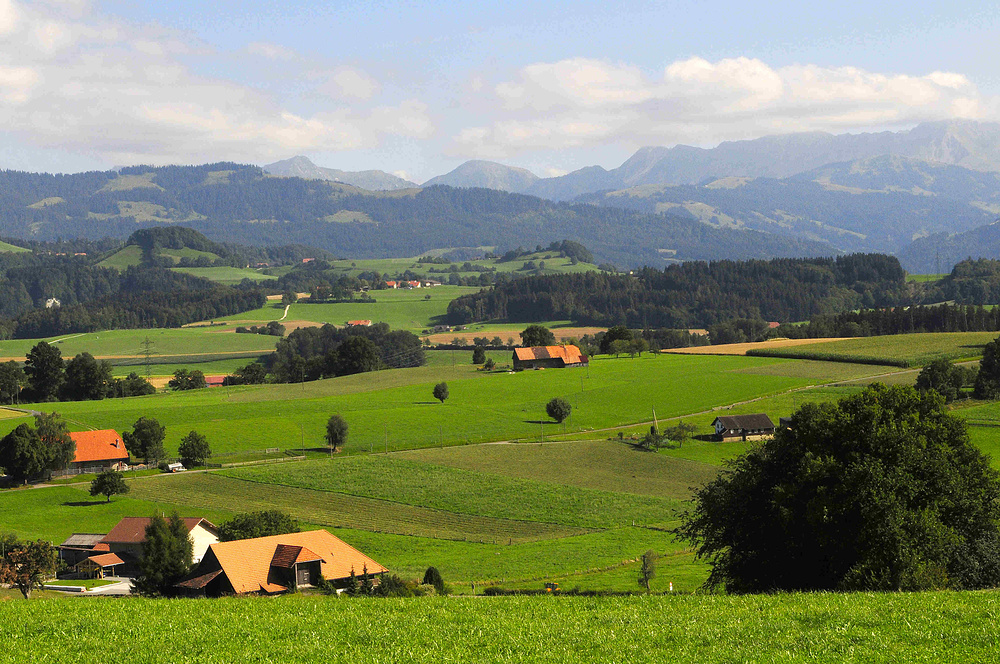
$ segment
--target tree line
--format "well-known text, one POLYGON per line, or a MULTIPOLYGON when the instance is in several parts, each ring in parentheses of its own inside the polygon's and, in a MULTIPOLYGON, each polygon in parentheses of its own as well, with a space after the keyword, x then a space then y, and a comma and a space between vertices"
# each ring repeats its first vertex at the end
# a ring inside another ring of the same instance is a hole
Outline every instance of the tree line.
POLYGON ((600 273, 536 276, 501 284, 487 291, 456 298, 448 307, 448 321, 454 325, 486 320, 525 322, 568 319, 578 324, 603 326, 624 325, 630 328, 680 328, 703 327, 736 318, 784 321, 804 320, 820 314, 867 307, 895 305, 911 297, 902 268, 894 257, 876 254, 856 254, 831 258, 785 259, 739 261, 687 262, 662 269, 644 268, 630 275, 600 273))

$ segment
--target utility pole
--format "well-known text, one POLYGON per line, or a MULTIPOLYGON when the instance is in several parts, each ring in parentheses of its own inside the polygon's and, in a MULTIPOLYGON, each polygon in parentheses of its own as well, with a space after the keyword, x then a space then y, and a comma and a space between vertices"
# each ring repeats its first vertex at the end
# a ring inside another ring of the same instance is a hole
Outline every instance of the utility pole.
POLYGON ((151 365, 150 358, 152 354, 152 349, 153 343, 147 335, 141 343, 142 349, 142 353, 144 357, 144 361, 146 376, 147 381, 151 374, 151 365))
POLYGON ((388 439, 387 428, 387 424, 384 424, 385 440, 385 453, 388 454, 388 439))

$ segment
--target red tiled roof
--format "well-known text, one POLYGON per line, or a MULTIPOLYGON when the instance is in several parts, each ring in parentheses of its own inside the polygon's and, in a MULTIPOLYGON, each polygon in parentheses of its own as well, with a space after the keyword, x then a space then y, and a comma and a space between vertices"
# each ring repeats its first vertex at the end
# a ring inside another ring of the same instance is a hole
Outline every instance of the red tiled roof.
MULTIPOLYGON (((103 538, 102 543, 142 543, 145 539, 145 530, 152 519, 145 517, 125 517, 103 538)), ((182 519, 189 534, 197 525, 202 524, 213 533, 217 532, 217 528, 210 522, 202 518, 195 517, 182 519)))
POLYGON ((92 551, 110 551, 110 546, 106 543, 102 541, 98 543, 93 546, 92 551))
POLYGON ((359 575, 366 566, 369 573, 376 574, 388 571, 385 567, 355 549, 325 530, 316 530, 243 540, 215 543, 209 548, 232 585, 235 593, 270 592, 280 592, 286 588, 267 580, 272 563, 278 556, 278 547, 283 546, 289 549, 296 549, 296 562, 304 562, 297 559, 303 554, 312 560, 321 559, 321 574, 329 580, 349 577, 352 569, 359 575))
POLYGON ((73 461, 78 463, 111 460, 127 460, 129 455, 118 433, 114 430, 104 430, 77 432, 71 432, 70 436, 76 444, 76 451, 73 461))
POLYGON ((371 326, 372 322, 371 320, 366 319, 364 320, 353 320, 347 321, 347 326, 371 326))
POLYGON ((113 553, 108 553, 89 557, 86 559, 102 567, 107 567, 115 565, 121 565, 125 563, 119 556, 113 553))
POLYGON ((523 361, 530 360, 553 359, 562 359, 565 364, 577 364, 587 361, 587 356, 583 355, 579 348, 574 345, 562 345, 560 346, 541 346, 522 348, 516 348, 515 352, 517 359, 523 361))

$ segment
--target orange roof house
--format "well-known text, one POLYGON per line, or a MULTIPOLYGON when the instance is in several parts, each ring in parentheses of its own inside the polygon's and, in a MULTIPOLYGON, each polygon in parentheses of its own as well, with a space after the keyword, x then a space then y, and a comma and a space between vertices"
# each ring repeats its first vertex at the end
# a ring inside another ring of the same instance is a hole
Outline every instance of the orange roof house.
POLYGON ((372 325, 372 321, 369 319, 364 319, 362 320, 350 320, 346 322, 347 326, 353 327, 358 326, 362 326, 367 327, 372 325))
POLYGON ((589 358, 581 352, 579 348, 574 345, 562 345, 560 346, 543 346, 516 348, 513 354, 513 365, 515 370, 543 368, 560 368, 574 366, 586 366, 589 362, 589 358))
POLYGON ((255 593, 270 594, 289 592, 303 586, 314 585, 321 577, 336 584, 347 580, 353 571, 359 577, 365 568, 372 575, 381 575, 388 571, 384 566, 350 546, 324 529, 212 544, 198 567, 177 586, 188 593, 212 596, 255 593))
POLYGON ((72 468, 92 467, 113 468, 118 468, 129 460, 129 454, 119 434, 114 429, 93 431, 73 432, 69 434, 76 445, 75 457, 69 466, 72 468))

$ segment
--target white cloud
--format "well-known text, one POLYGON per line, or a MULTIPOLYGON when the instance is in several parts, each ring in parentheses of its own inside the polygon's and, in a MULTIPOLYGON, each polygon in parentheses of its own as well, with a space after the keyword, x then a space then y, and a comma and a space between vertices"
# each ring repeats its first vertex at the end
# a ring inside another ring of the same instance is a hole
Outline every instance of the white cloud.
POLYGON ((630 145, 689 143, 701 144, 780 133, 817 130, 839 132, 882 126, 902 126, 929 120, 956 118, 984 119, 996 116, 997 100, 985 99, 963 74, 935 71, 923 76, 876 73, 852 67, 824 67, 807 64, 774 68, 755 58, 738 57, 711 62, 697 56, 671 63, 659 75, 648 75, 633 65, 581 58, 528 65, 513 78, 494 87, 495 100, 488 124, 460 129, 453 138, 455 151, 469 156, 507 157, 523 150, 562 148, 614 143, 630 145))
POLYGON ((267 42, 252 42, 247 47, 247 51, 252 54, 264 57, 271 60, 290 61, 296 58, 296 53, 292 50, 280 45, 267 42))
MULTIPOLYGON (((98 14, 84 1, 68 7, 57 3, 22 5, 0 0, 0 42, 4 46, 0 67, 0 126, 23 142, 34 146, 84 154, 112 163, 192 163, 227 159, 258 162, 304 152, 352 150, 376 147, 386 136, 427 137, 435 131, 426 105, 416 100, 377 104, 378 82, 360 69, 345 67, 327 70, 338 89, 338 100, 308 111, 291 107, 288 99, 241 83, 198 75, 191 70, 183 56, 223 57, 190 36, 153 25, 133 25, 98 14), (371 99, 372 105, 357 103, 371 99)), ((302 66, 315 67, 281 45, 258 43, 247 46, 246 51, 284 64, 294 81, 302 66)))

